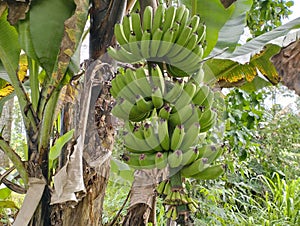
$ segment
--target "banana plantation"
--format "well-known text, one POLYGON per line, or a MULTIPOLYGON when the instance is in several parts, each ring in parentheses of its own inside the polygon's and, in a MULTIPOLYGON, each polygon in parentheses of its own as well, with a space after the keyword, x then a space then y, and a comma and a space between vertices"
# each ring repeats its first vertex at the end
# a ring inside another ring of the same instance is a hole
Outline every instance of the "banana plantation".
POLYGON ((300 225, 300 75, 300 19, 297 15, 297 1, 277 0, 173 0, 69 0, 35 1, 0 0, 0 225, 27 226, 115 226, 155 226, 258 225, 273 226, 300 225))

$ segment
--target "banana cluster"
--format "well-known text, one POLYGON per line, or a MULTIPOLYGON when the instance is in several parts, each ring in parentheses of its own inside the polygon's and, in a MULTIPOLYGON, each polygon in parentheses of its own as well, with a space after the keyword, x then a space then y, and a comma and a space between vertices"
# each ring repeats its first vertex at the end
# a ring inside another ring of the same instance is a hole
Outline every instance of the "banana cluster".
POLYGON ((165 62, 166 64, 168 73, 172 76, 177 77, 184 77, 189 76, 199 70, 203 56, 206 33, 206 27, 200 20, 199 15, 194 15, 190 17, 189 10, 183 5, 177 8, 172 6, 165 9, 163 5, 159 5, 154 15, 152 7, 146 6, 141 19, 139 12, 134 12, 125 16, 122 22, 115 25, 114 32, 116 39, 120 46, 116 49, 112 47, 108 47, 108 54, 114 59, 122 62, 131 63, 140 62, 145 60, 152 62, 165 62))
POLYGON ((185 206, 185 209, 190 211, 192 212, 196 212, 199 207, 196 201, 187 194, 182 190, 172 190, 170 180, 165 180, 161 182, 157 186, 156 190, 158 194, 164 197, 164 199, 163 204, 167 206, 168 208, 166 212, 166 218, 170 218, 174 221, 178 219, 178 215, 180 211, 179 212, 177 206, 185 206))
MULTIPOLYGON (((112 81, 111 93, 116 99, 116 104, 111 111, 113 115, 124 120, 128 126, 128 130, 124 137, 125 147, 129 153, 123 156, 123 160, 133 167, 138 169, 145 168, 163 168, 168 165, 171 168, 182 167, 182 174, 186 177, 200 177, 200 175, 195 176, 209 166, 217 158, 211 158, 218 152, 213 149, 205 148, 200 148, 200 150, 206 150, 204 155, 199 152, 198 147, 204 140, 206 133, 214 124, 217 114, 211 108, 214 97, 214 93, 208 86, 201 83, 201 77, 197 82, 193 79, 184 80, 182 79, 170 80, 163 72, 157 64, 151 64, 150 69, 146 69, 141 67, 134 70, 129 68, 123 71, 118 73, 112 81), (204 166, 195 167, 201 164, 204 166), (199 158, 203 158, 200 162, 199 158)), ((208 176, 213 178, 214 173, 208 176)))

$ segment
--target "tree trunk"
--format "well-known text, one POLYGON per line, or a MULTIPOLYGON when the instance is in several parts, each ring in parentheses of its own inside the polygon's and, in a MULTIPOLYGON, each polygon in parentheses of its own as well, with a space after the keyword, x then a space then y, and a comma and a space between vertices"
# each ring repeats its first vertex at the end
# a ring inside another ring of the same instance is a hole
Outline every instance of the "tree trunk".
POLYGON ((296 94, 300 95, 300 50, 299 52, 300 46, 300 40, 297 40, 286 47, 282 48, 280 52, 272 58, 272 62, 273 62, 282 80, 282 83, 290 89, 295 90, 296 94))
MULTIPOLYGON (((2 134, 3 138, 7 141, 10 142, 11 138, 12 117, 12 112, 14 104, 14 99, 10 99, 12 100, 7 101, 3 107, 2 114, 0 120, 0 130, 2 130, 3 128, 2 134)), ((0 148, 0 167, 5 167, 3 168, 9 167, 9 160, 8 158, 0 148)))
POLYGON ((153 225, 156 225, 156 194, 155 190, 157 183, 167 178, 166 170, 152 169, 154 170, 136 170, 134 174, 134 181, 131 190, 130 202, 127 213, 123 221, 123 226, 129 226, 133 225, 140 226, 146 226, 148 222, 152 222, 153 225))
MULTIPOLYGON (((113 1, 97 0, 93 0, 90 12, 91 21, 90 34, 90 49, 89 51, 91 60, 87 64, 84 83, 81 93, 79 108, 79 116, 75 123, 77 122, 75 135, 77 144, 73 147, 77 147, 81 148, 83 161, 82 167, 85 191, 81 192, 75 192, 78 203, 69 201, 64 204, 55 204, 52 209, 52 213, 51 224, 57 226, 62 225, 67 226, 72 225, 76 226, 87 225, 102 225, 102 212, 106 186, 109 178, 110 162, 111 153, 114 141, 114 127, 110 113, 113 102, 109 93, 110 81, 113 77, 113 73, 109 58, 105 56, 106 48, 114 43, 113 36, 113 28, 115 23, 121 19, 126 6, 126 1, 118 0, 113 1)), ((72 150, 67 150, 64 157, 60 160, 64 162, 72 150)), ((72 115, 69 111, 65 113, 72 115)), ((66 110, 70 110, 69 106, 66 110)))

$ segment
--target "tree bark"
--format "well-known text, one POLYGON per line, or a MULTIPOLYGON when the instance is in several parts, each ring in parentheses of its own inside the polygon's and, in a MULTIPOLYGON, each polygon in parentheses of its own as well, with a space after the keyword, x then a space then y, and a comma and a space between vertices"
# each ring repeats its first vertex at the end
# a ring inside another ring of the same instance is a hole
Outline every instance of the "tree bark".
POLYGON ((167 172, 164 170, 152 169, 154 170, 136 170, 134 174, 134 181, 131 190, 130 203, 127 211, 127 215, 124 218, 122 226, 129 226, 133 225, 140 226, 146 226, 148 222, 152 222, 153 225, 156 225, 156 194, 155 190, 157 183, 167 178, 167 172))
POLYGON ((280 52, 271 59, 278 72, 281 77, 281 79, 282 83, 290 89, 295 90, 296 94, 300 95, 300 50, 299 52, 300 46, 300 40, 297 40, 286 47, 282 48, 280 52))
MULTIPOLYGON (((90 47, 89 52, 91 60, 87 64, 84 83, 81 93, 79 108, 79 118, 75 123, 77 122, 75 136, 76 138, 80 136, 83 143, 83 175, 86 192, 76 194, 79 203, 70 202, 54 205, 52 209, 52 215, 51 224, 57 226, 62 225, 66 226, 71 225, 92 225, 102 225, 102 214, 105 191, 109 177, 111 152, 113 147, 114 139, 114 127, 110 112, 112 107, 113 101, 109 92, 110 82, 113 76, 111 61, 105 54, 107 47, 115 42, 113 39, 113 30, 114 24, 122 18, 126 5, 126 1, 117 0, 113 1, 99 0, 93 0, 90 12, 91 21, 90 32, 90 47)), ((72 150, 66 152, 69 154, 72 150)), ((66 160, 63 157, 62 162, 66 160)), ((65 113, 71 115, 71 113, 65 113)))

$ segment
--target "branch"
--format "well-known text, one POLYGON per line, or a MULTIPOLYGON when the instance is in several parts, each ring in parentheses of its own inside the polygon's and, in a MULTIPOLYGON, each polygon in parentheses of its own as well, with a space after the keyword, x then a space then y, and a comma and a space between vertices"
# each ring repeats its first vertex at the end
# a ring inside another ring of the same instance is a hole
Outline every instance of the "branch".
POLYGON ((4 140, 3 137, 0 136, 0 147, 12 162, 23 180, 26 187, 28 186, 28 174, 24 164, 20 157, 10 146, 7 141, 4 140))

